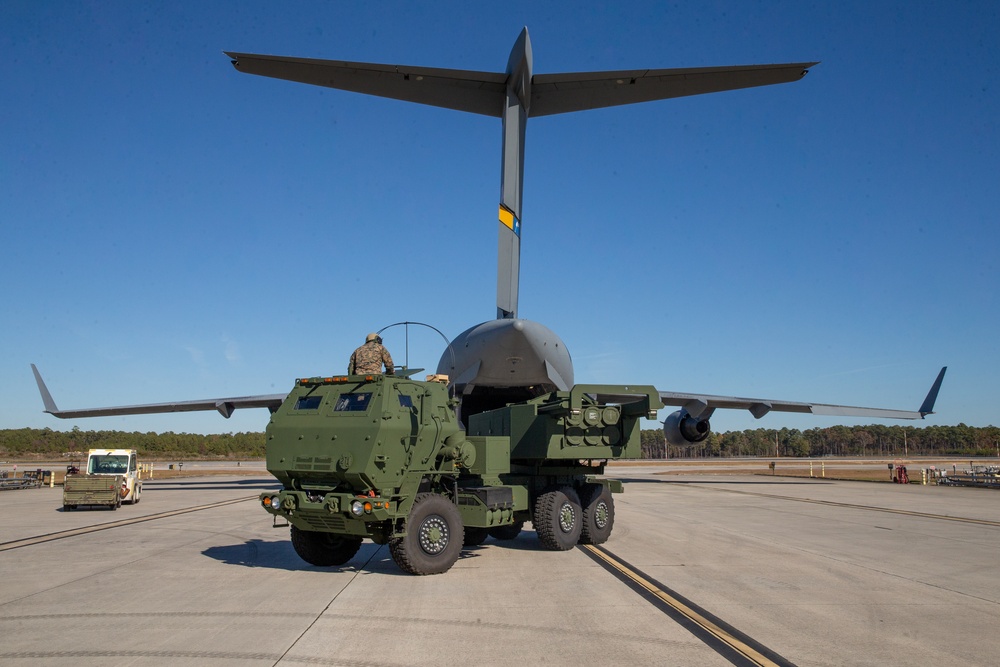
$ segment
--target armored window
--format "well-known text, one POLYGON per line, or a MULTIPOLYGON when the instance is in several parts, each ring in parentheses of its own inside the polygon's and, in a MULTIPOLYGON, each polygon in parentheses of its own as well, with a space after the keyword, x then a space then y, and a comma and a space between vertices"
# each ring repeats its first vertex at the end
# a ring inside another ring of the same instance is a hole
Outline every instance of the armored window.
POLYGON ((362 412, 366 410, 370 401, 372 394, 368 392, 366 393, 355 393, 343 394, 338 398, 334 407, 334 411, 339 412, 362 412))
POLYGON ((323 395, 313 395, 307 396, 299 397, 294 406, 294 410, 314 410, 318 409, 322 401, 323 395))
POLYGON ((398 397, 400 406, 408 409, 413 407, 412 397, 407 395, 399 395, 398 397))

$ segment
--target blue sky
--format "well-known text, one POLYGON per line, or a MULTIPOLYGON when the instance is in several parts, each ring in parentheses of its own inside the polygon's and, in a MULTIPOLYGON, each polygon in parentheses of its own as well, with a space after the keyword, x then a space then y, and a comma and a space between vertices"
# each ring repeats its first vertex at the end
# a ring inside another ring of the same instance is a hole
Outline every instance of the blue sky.
MULTIPOLYGON (((144 416, 64 421, 43 414, 28 364, 37 363, 62 409, 281 392, 297 377, 343 372, 350 354, 368 332, 405 319, 430 323, 451 337, 495 314, 496 234, 501 127, 498 119, 238 74, 222 50, 501 72, 521 27, 530 28, 536 73, 821 61, 802 82, 534 119, 527 132, 519 314, 559 332, 573 356, 578 383, 649 383, 665 390, 915 409, 942 364, 950 368, 931 424, 998 424, 1000 190, 1000 9, 995 3, 741 2, 634 3, 36 2, 9 0, 0 5, 0 313, 0 428, 40 427, 213 433, 264 429, 266 411, 144 416)), ((772 414, 758 421, 745 412, 720 412, 712 419, 715 429, 814 427, 872 421, 772 414)), ((434 368, 444 346, 437 334, 415 327, 409 334, 409 365, 434 368)), ((403 329, 384 334, 398 364, 407 360, 403 329)))

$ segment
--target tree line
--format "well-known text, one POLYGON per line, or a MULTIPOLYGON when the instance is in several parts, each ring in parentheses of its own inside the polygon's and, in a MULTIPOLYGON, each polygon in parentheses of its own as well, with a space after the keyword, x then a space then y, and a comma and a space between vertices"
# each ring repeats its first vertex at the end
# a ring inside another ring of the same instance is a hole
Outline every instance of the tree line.
POLYGON ((77 427, 70 431, 54 431, 50 429, 20 429, 0 430, 0 459, 23 459, 38 458, 50 460, 71 459, 80 452, 85 456, 88 449, 136 449, 140 459, 241 459, 264 458, 264 432, 246 432, 208 435, 167 432, 82 431, 77 427))
MULTIPOLYGON (((837 426, 804 430, 792 429, 754 429, 711 434, 700 446, 676 447, 665 444, 662 430, 641 430, 642 457, 651 459, 705 457, 774 457, 870 456, 887 457, 924 456, 949 456, 1000 457, 1000 427, 974 427, 960 424, 956 426, 837 426)), ((244 459, 263 458, 265 453, 264 432, 248 432, 208 435, 167 432, 82 431, 78 427, 69 432, 27 428, 0 430, 0 459, 23 459, 38 458, 58 460, 94 449, 136 449, 141 459, 244 459)))
POLYGON ((677 447, 665 443, 662 430, 641 430, 642 458, 739 457, 776 457, 868 456, 879 457, 929 456, 949 456, 1000 457, 1000 426, 975 427, 959 424, 955 426, 837 426, 804 430, 792 429, 753 429, 710 434, 701 446, 677 447))

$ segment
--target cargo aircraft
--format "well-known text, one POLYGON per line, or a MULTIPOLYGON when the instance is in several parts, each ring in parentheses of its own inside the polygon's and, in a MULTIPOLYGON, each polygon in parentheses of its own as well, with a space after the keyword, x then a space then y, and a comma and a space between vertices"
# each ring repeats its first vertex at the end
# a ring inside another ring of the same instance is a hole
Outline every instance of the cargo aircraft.
MULTIPOLYGON (((466 329, 444 349, 436 373, 448 376, 452 390, 461 398, 461 414, 465 424, 469 415, 557 390, 568 390, 575 384, 571 355, 562 340, 549 327, 517 316, 525 133, 528 118, 796 81, 802 78, 816 62, 676 69, 645 69, 557 74, 534 74, 531 44, 527 27, 517 37, 504 72, 485 72, 226 52, 239 72, 407 101, 500 118, 502 123, 501 188, 497 227, 498 233, 497 318, 466 329)), ((676 446, 702 442, 710 432, 709 420, 716 409, 747 409, 757 419, 772 411, 880 418, 916 419, 931 414, 946 368, 942 368, 920 408, 912 411, 659 391, 662 404, 678 408, 663 423, 666 440, 676 446)), ((236 408, 278 409, 287 394, 262 395, 73 410, 58 410, 36 367, 32 366, 46 412, 60 418, 71 418, 206 410, 217 410, 227 419, 236 408)), ((628 402, 629 396, 604 396, 605 401, 628 402)))

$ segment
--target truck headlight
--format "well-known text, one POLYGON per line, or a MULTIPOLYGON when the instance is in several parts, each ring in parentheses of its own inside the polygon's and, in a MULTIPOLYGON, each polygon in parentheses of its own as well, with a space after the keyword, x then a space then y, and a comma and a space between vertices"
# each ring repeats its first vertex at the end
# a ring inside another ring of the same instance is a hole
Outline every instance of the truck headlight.
POLYGON ((353 515, 360 517, 364 512, 364 507, 363 503, 359 500, 354 500, 351 504, 350 508, 353 515))
POLYGON ((273 510, 281 510, 281 504, 279 496, 272 496, 270 505, 273 510))

